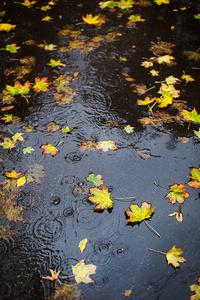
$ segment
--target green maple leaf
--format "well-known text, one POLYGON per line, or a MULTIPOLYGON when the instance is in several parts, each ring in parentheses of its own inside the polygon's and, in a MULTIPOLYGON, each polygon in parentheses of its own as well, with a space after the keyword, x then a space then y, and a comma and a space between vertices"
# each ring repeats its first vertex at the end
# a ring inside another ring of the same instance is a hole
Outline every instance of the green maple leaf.
POLYGON ((42 21, 46 21, 46 22, 52 19, 50 16, 47 16, 42 19, 40 20, 42 21))
POLYGON ((102 141, 98 142, 97 147, 96 145, 96 149, 101 149, 105 152, 106 152, 110 149, 111 150, 115 150, 117 149, 117 145, 116 147, 115 142, 106 140, 107 141, 102 141))
POLYGON ((103 1, 105 2, 101 2, 100 1, 99 6, 101 9, 108 7, 108 8, 112 8, 116 6, 118 4, 114 1, 103 1))
POLYGON ((13 95, 20 94, 25 94, 29 92, 30 88, 30 83, 29 81, 25 82, 24 87, 19 81, 15 81, 14 84, 14 86, 6 85, 6 88, 9 93, 13 95))
POLYGON ((122 9, 126 9, 131 8, 133 7, 134 1, 132 0, 119 0, 121 1, 117 2, 117 6, 122 9))
POLYGON ((60 62, 62 61, 58 60, 51 59, 50 61, 51 62, 47 64, 53 67, 58 66, 65 66, 67 65, 60 62))
POLYGON ((82 282, 87 283, 93 282, 93 281, 89 276, 96 273, 96 268, 98 267, 92 264, 88 264, 86 265, 84 260, 82 260, 79 262, 74 266, 72 266, 72 271, 75 277, 76 282, 78 283, 82 282))
POLYGON ((42 154, 52 154, 50 155, 55 156, 59 150, 54 146, 48 143, 46 144, 48 145, 42 145, 41 148, 45 150, 42 154))
POLYGON ((26 153, 30 154, 35 150, 31 147, 27 147, 23 148, 22 152, 23 150, 23 154, 27 154, 26 153))
POLYGON ((1 23, 0 26, 0 31, 4 31, 8 32, 15 29, 16 27, 16 25, 14 25, 6 23, 1 23))
POLYGON ((196 123, 200 123, 200 114, 198 114, 195 108, 190 112, 188 111, 183 109, 183 110, 180 111, 183 116, 185 120, 190 121, 192 121, 196 123))
POLYGON ((165 64, 169 65, 173 64, 173 61, 172 60, 176 59, 172 56, 167 54, 168 55, 161 56, 157 58, 156 57, 156 61, 160 64, 167 63, 165 64))
POLYGON ((169 186, 170 190, 170 194, 169 192, 168 195, 165 196, 165 198, 167 197, 169 198, 169 202, 173 203, 172 204, 176 203, 176 201, 180 203, 182 203, 186 200, 183 198, 188 198, 190 195, 186 192, 185 185, 183 184, 178 185, 177 183, 173 184, 175 185, 169 186))
POLYGON ((128 215, 129 219, 126 221, 131 222, 141 222, 146 219, 150 218, 155 208, 151 208, 151 204, 146 203, 148 202, 143 202, 141 206, 141 208, 136 204, 131 204, 130 208, 131 212, 125 210, 127 215, 128 215))
POLYGON ((151 99, 149 99, 151 98, 147 96, 146 98, 145 96, 145 100, 143 100, 137 99, 137 105, 148 105, 156 101, 156 97, 155 97, 151 99))
POLYGON ((7 44, 5 50, 6 50, 12 53, 16 53, 19 48, 20 50, 20 47, 18 46, 15 45, 17 44, 7 44))
POLYGON ((102 178, 102 175, 99 175, 99 174, 95 176, 93 173, 92 174, 88 174, 90 175, 86 178, 87 180, 88 181, 92 183, 96 186, 99 186, 103 184, 104 180, 100 179, 102 178))
POLYGON ((98 189, 97 187, 93 188, 90 189, 90 193, 93 194, 93 198, 92 196, 88 197, 88 200, 92 202, 93 203, 98 204, 92 209, 97 210, 103 210, 108 208, 112 208, 113 206, 114 200, 113 202, 110 198, 110 193, 108 192, 108 188, 102 186, 102 190, 98 189))
POLYGON ((48 5, 45 6, 43 6, 40 8, 42 11, 46 11, 52 8, 48 5))
POLYGON ((190 178, 192 179, 189 183, 188 181, 188 185, 191 187, 196 188, 200 188, 200 166, 199 169, 195 168, 192 168, 191 173, 190 171, 191 175, 190 178))
POLYGON ((128 125, 124 127, 124 130, 128 133, 133 133, 134 132, 134 128, 133 130, 134 127, 132 127, 129 125, 128 125))
MULTIPOLYGON (((194 284, 189 286, 191 290, 192 291, 196 293, 194 294, 190 297, 190 300, 199 300, 200 298, 200 285, 194 284)), ((200 276, 198 279, 198 283, 200 283, 200 276)))
POLYGON ((30 8, 36 4, 37 4, 38 1, 34 1, 36 0, 32 1, 24 0, 24 3, 18 2, 14 2, 20 4, 29 8, 30 8))
POLYGON ((13 119, 13 115, 11 114, 5 114, 3 115, 5 116, 0 119, 5 120, 5 123, 11 122, 13 119))
POLYGON ((181 79, 183 79, 187 82, 185 83, 191 82, 196 80, 192 78, 191 75, 187 75, 186 76, 185 71, 183 71, 183 75, 182 75, 181 79))
POLYGON ((180 266, 179 262, 184 262, 187 260, 185 259, 184 258, 180 256, 180 255, 185 252, 180 249, 182 248, 178 248, 174 247, 177 245, 175 245, 167 252, 166 257, 168 263, 169 264, 167 265, 172 264, 175 268, 180 266))
POLYGON ((12 137, 13 141, 16 142, 17 140, 20 141, 24 141, 23 137, 21 136, 25 133, 20 133, 19 132, 15 133, 12 137))

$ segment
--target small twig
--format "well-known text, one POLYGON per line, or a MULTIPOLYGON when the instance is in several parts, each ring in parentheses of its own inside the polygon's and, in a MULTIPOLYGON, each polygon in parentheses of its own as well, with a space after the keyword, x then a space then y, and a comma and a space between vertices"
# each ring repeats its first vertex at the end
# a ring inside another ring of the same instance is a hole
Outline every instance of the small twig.
POLYGON ((151 228, 151 231, 152 229, 154 233, 155 232, 161 239, 162 236, 152 227, 149 223, 148 224, 146 220, 144 220, 145 224, 151 228))
POLYGON ((149 250, 162 254, 166 255, 168 253, 161 252, 163 251, 156 250, 149 248, 149 250))
POLYGON ((21 94, 25 99, 27 102, 27 104, 28 102, 29 104, 28 99, 25 95, 21 94))
POLYGON ((169 189, 164 188, 157 184, 155 180, 154 183, 157 187, 158 187, 164 190, 167 190, 168 192, 169 189))
POLYGON ((150 88, 145 90, 145 92, 150 91, 150 90, 155 88, 155 86, 154 86, 150 87, 150 88))

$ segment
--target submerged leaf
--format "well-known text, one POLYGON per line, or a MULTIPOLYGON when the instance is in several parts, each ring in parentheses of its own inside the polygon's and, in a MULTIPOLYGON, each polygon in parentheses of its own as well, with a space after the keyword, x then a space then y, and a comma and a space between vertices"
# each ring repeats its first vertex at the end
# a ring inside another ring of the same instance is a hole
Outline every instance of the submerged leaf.
POLYGON ((17 47, 15 43, 12 44, 7 44, 5 50, 6 50, 12 53, 17 53, 17 50, 21 48, 18 46, 17 47))
MULTIPOLYGON (((200 285, 194 284, 189 286, 191 291, 195 292, 195 295, 194 293, 191 297, 190 295, 190 300, 199 300, 200 298, 200 285)), ((200 283, 200 278, 199 276, 198 283, 200 283)))
POLYGON ((39 77, 35 78, 35 85, 33 86, 35 91, 37 92, 42 91, 47 91, 49 90, 48 87, 49 86, 53 83, 49 82, 47 82, 48 78, 49 77, 44 77, 42 78, 39 77))

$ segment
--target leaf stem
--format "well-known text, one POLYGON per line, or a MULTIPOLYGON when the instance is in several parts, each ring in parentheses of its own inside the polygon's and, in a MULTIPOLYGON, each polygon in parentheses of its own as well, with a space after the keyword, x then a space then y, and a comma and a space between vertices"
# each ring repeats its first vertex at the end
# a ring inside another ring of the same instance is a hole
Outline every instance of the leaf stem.
POLYGON ((113 198, 111 199, 117 199, 121 200, 126 199, 132 199, 137 197, 132 196, 134 197, 130 197, 116 198, 111 197, 113 198))
POLYGON ((22 95, 25 99, 27 103, 29 103, 28 100, 28 99, 25 95, 21 94, 21 97, 22 95))
POLYGON ((150 227, 153 231, 154 232, 161 238, 162 236, 152 227, 149 223, 148 224, 146 220, 144 220, 145 224, 150 227))
POLYGON ((167 189, 162 187, 155 182, 157 181, 154 181, 154 184, 158 187, 164 190, 168 190, 167 191, 171 189, 167 189))
POLYGON ((161 252, 163 251, 156 250, 149 248, 149 250, 162 254, 166 255, 168 253, 161 252))

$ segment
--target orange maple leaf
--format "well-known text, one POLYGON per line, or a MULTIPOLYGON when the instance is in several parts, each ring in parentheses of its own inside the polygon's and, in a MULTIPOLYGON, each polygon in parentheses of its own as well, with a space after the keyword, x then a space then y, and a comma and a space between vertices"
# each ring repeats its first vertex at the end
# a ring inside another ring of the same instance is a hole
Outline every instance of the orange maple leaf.
POLYGON ((55 156, 59 150, 54 146, 49 143, 46 144, 48 145, 42 145, 41 148, 45 150, 42 154, 52 154, 50 155, 55 156))

